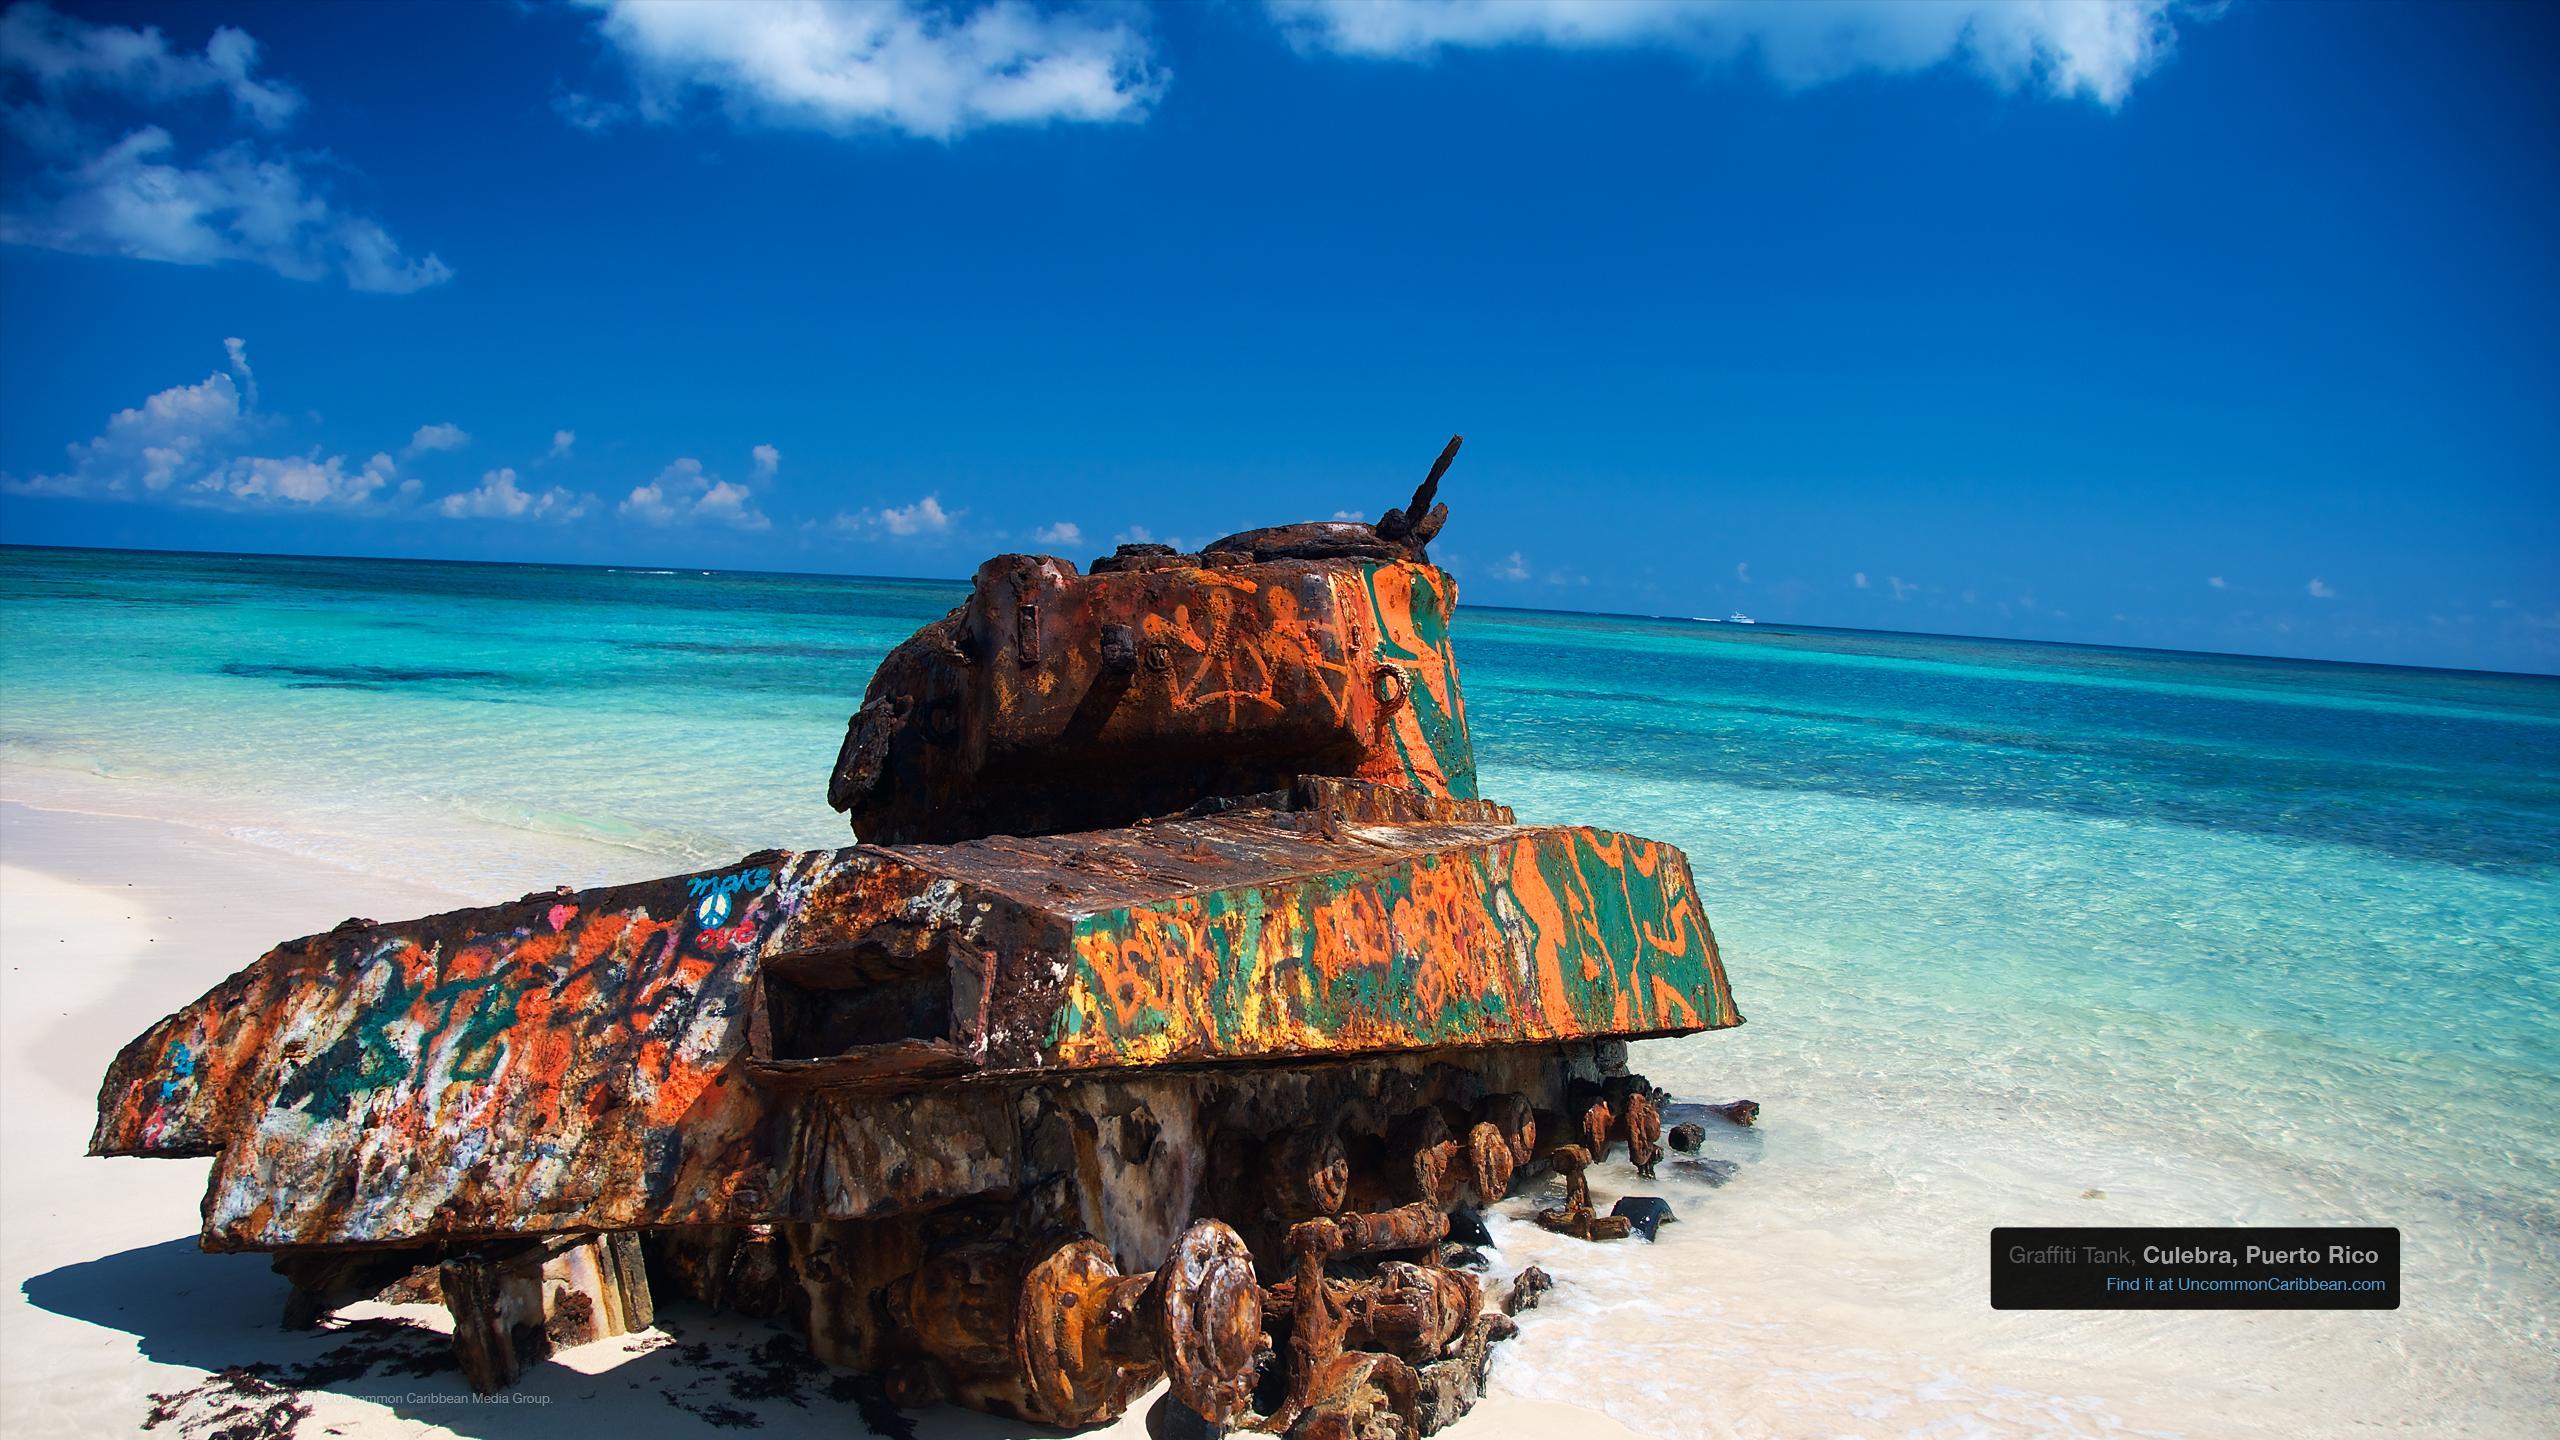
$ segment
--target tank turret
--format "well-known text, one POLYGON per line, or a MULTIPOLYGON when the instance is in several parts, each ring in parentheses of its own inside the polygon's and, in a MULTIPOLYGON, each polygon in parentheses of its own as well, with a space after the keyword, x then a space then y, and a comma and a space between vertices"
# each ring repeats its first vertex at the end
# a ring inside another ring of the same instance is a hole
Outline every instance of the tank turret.
POLYGON ((894 650, 875 674, 849 726, 827 799, 874 843, 944 843, 996 833, 1035 835, 1120 825, 1209 801, 1287 790, 1302 774, 1368 781, 1435 798, 1475 799, 1475 768, 1449 635, 1457 586, 1425 553, 1449 514, 1433 497, 1461 442, 1453 437, 1410 504, 1376 523, 1312 522, 1241 532, 1185 555, 1164 544, 1123 545, 1084 572, 1056 556, 1002 554, 980 565, 965 603, 894 650))

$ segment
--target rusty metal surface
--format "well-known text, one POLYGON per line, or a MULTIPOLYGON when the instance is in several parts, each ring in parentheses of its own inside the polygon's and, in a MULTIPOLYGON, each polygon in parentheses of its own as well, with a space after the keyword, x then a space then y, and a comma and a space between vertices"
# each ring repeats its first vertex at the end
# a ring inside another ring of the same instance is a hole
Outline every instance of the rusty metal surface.
MULTIPOLYGON (((1066 994, 1040 1049, 1068 1065, 1120 1064, 1685 1033, 1739 1023, 1718 954, 1680 853, 1649 841, 1585 828, 1345 827, 1328 867, 1280 856, 1283 877, 1101 907, 1077 915, 1066 994)), ((1179 834, 1211 851, 1223 836, 1179 834)))
POLYGON ((1581 1131, 1587 1151, 1594 1160, 1607 1158, 1616 1142, 1623 1140, 1628 1145, 1630 1160, 1640 1178, 1654 1178, 1654 1168, 1663 1155, 1661 1115, 1651 1095, 1632 1091, 1615 1097, 1596 1097, 1582 1114, 1581 1131))
POLYGON ((454 1350, 463 1374, 476 1392, 491 1395, 513 1384, 526 1367, 555 1351, 647 1328, 655 1312, 639 1261, 637 1237, 622 1234, 501 1247, 498 1252, 444 1260, 437 1273, 438 1295, 455 1316, 454 1350))
MULTIPOLYGON (((1258 811, 1092 834, 891 849, 933 892, 967 966, 983 970, 981 1028, 953 1034, 985 1074, 1686 1033, 1739 1023, 1715 943, 1681 853, 1648 840, 1578 827, 1361 824, 1258 811)), ((795 950, 858 949, 903 938, 926 920, 893 886, 823 893, 786 925, 776 945, 795 950)))
POLYGON ((758 949, 831 856, 763 853, 724 871, 455 913, 404 925, 343 929, 282 946, 126 1047, 103 1086, 94 1154, 215 1154, 204 1218, 206 1244, 220 1248, 393 1241, 869 1213, 982 1192, 1011 1182, 1002 1097, 971 1090, 872 1099, 857 1117, 833 1100, 777 1114, 744 1073, 758 949))
POLYGON ((1226 1424, 1246 1411, 1263 1339, 1262 1299, 1249 1246, 1229 1227, 1206 1221, 1194 1225, 1156 1273, 1142 1307, 1156 1315, 1154 1351, 1169 1377, 1174 1393, 1199 1415, 1215 1424, 1226 1424))
POLYGON ((1449 633, 1456 582, 1427 561, 1427 546, 1448 517, 1434 497, 1462 442, 1453 436, 1410 502, 1373 525, 1331 520, 1241 532, 1187 555, 1153 544, 1125 546, 1082 574, 1071 561, 1044 555, 1002 554, 980 565, 965 603, 894 650, 876 671, 849 726, 826 795, 874 843, 948 842, 999 833, 1033 835, 1102 828, 1184 810, 1203 800, 1269 791, 1304 773, 1378 781, 1432 796, 1474 798, 1477 775, 1449 633))
POLYGON ((1230 551, 1160 568, 1085 575, 1055 556, 1001 555, 981 566, 966 604, 884 661, 851 724, 828 797, 866 841, 947 842, 994 833, 1034 835, 1098 828, 1181 811, 1206 798, 1274 790, 1307 773, 1385 782, 1433 796, 1475 797, 1475 765, 1449 632, 1457 588, 1445 571, 1409 561, 1261 560, 1230 551))
POLYGON ((1535 1215, 1536 1222, 1547 1229, 1587 1240, 1622 1239, 1631 1232, 1632 1224, 1625 1216, 1599 1215, 1593 1207, 1585 1171, 1592 1162, 1591 1153, 1581 1145, 1563 1145, 1550 1152, 1549 1163, 1565 1180, 1564 1204, 1539 1210, 1535 1215))
POLYGON ((1250 1252, 1235 1231, 1213 1219, 1194 1222, 1154 1271, 1123 1275, 1107 1248, 1089 1237, 1074 1237, 1034 1255, 1004 1244, 966 1244, 933 1256, 885 1290, 889 1314, 921 1356, 904 1381, 914 1401, 943 1397, 1041 1423, 1081 1427, 1112 1417, 1161 1377, 1195 1412, 1221 1423, 1241 1413, 1250 1391, 1263 1323, 1250 1252))

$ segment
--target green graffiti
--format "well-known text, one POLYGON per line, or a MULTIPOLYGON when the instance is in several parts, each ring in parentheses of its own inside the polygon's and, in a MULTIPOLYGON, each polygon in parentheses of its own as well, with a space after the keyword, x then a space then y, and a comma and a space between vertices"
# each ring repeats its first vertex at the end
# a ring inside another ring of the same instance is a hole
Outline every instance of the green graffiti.
MULTIPOLYGON (((1125 1022, 1121 1021, 1107 977, 1089 961, 1083 942, 1096 935, 1108 937, 1112 954, 1125 957, 1130 911, 1116 910, 1079 918, 1073 925, 1069 950, 1077 988, 1100 1001, 1093 1007, 1106 1038, 1116 1046, 1165 1033, 1172 1028, 1171 1017, 1154 1004, 1141 1007, 1125 1022)), ((1083 1017, 1071 1003, 1054 1016, 1048 1029, 1048 1042, 1055 1045, 1064 1035, 1082 1034, 1083 1017)), ((1155 965, 1169 967, 1181 964, 1181 956, 1156 957, 1155 965)))
MULTIPOLYGON (((1410 587, 1410 602, 1401 627, 1388 619, 1376 580, 1383 565, 1364 566, 1362 576, 1379 638, 1373 659, 1384 662, 1414 662, 1433 656, 1445 669, 1448 693, 1454 698, 1459 694, 1456 661, 1449 642, 1447 608, 1438 589, 1437 572, 1426 570, 1410 587), (1398 641, 1401 635, 1412 635, 1416 648, 1407 648, 1398 641)), ((1443 707, 1428 685, 1410 685, 1408 699, 1435 767, 1451 798, 1476 799, 1479 793, 1470 737, 1462 716, 1443 707)), ((1423 772, 1399 730, 1394 741, 1406 775, 1416 788, 1430 794, 1434 787, 1423 782, 1423 772)))
MULTIPOLYGON (((380 998, 359 1008, 356 1021, 330 1046, 288 1070, 274 1106, 281 1111, 303 1108, 314 1118, 347 1119, 361 1097, 405 1078, 411 1073, 410 1060, 388 1031, 391 1024, 406 1014, 419 997, 419 990, 406 984, 396 947, 386 947, 369 962, 385 974, 380 998)), ((350 988, 361 992, 361 981, 350 988)))
MULTIPOLYGON (((1666 1014, 1652 983, 1658 978, 1685 999, 1706 1026, 1732 1023, 1693 903, 1671 874, 1640 875, 1628 862, 1640 856, 1632 841, 1585 831, 1526 831, 1527 863, 1556 902, 1561 934, 1545 934, 1536 918, 1545 907, 1520 903, 1507 845, 1416 855, 1409 863, 1380 870, 1347 869, 1088 915, 1075 922, 1074 989, 1091 999, 1105 1037, 1115 1048, 1171 1036, 1186 1053, 1257 1054, 1272 1041, 1247 1029, 1248 1012, 1257 994, 1277 1001, 1285 1011, 1265 1020, 1278 1031, 1301 1028, 1332 1034, 1371 1024, 1392 1030, 1397 1047, 1419 1048, 1538 1031, 1600 1035, 1621 1029, 1616 1006, 1623 996, 1635 1029, 1660 1029, 1686 1022, 1687 1011, 1666 1014), (1314 955, 1319 916, 1355 896, 1389 914, 1467 894, 1517 954, 1549 956, 1570 1013, 1548 1014, 1537 977, 1516 996, 1505 991, 1499 956, 1468 956, 1474 987, 1430 1002, 1434 953, 1391 931, 1388 950, 1327 974, 1314 955), (1123 1016, 1102 968, 1142 967, 1171 981, 1172 1013, 1151 1004, 1123 1016), (1464 867, 1464 880, 1455 886, 1431 886, 1424 877, 1446 865, 1464 867), (1152 954, 1131 939, 1156 934, 1178 949, 1152 954), (1656 942, 1676 935, 1681 949, 1661 951, 1656 942), (1107 956, 1099 969, 1086 955, 1107 956)), ((1050 1044, 1084 1032, 1088 1017, 1072 1002, 1063 1006, 1047 1027, 1050 1044)))
POLYGON ((424 998, 445 1007, 433 1031, 439 1035, 453 1026, 455 1013, 467 997, 482 996, 470 1003, 454 1041, 453 1078, 477 1081, 492 1078, 506 1053, 506 1033, 516 1022, 519 1002, 530 982, 526 976, 510 973, 519 967, 503 966, 486 977, 448 982, 428 991, 424 998))

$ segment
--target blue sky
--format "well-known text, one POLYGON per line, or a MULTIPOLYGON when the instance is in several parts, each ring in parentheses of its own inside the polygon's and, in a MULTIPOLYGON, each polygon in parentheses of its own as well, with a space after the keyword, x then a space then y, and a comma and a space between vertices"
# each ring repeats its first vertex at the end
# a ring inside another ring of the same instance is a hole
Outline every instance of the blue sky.
POLYGON ((1440 556, 1470 601, 2560 672, 2560 308, 2553 10, 2530 5, 1686 5, 1221 3, 1175 7, 210 4, 11 6, 0 17, 6 195, 0 207, 0 535, 13 542, 719 566, 953 577, 1008 547, 1090 558, 1122 538, 1180 539, 1400 503, 1450 432, 1467 434, 1440 556))

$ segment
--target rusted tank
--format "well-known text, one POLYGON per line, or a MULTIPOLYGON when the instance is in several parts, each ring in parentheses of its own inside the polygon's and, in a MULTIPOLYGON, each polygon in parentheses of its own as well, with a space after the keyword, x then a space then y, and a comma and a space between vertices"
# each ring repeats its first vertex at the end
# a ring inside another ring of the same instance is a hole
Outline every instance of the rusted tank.
POLYGON ((1625 1069, 1625 1042, 1740 1023, 1685 857, 1669 845, 1581 826, 1527 825, 1480 795, 1450 632, 1455 584, 1426 558, 1453 440, 1410 505, 1374 525, 1338 521, 1247 532, 1190 554, 1128 546, 1084 572, 1053 556, 1004 555, 981 566, 966 602, 886 658, 853 718, 828 793, 866 842, 831 851, 764 851, 711 871, 384 924, 362 919, 279 947, 128 1045, 105 1079, 93 1154, 213 1157, 202 1245, 270 1253, 295 1286, 288 1324, 382 1292, 442 1298, 472 1383, 496 1390, 549 1349, 649 1325, 658 1296, 678 1295, 799 1327, 822 1358, 881 1376, 900 1404, 956 1403, 1050 1425, 1107 1421, 1161 1379, 1193 1421, 1309 1436, 1423 1434, 1464 1411, 1508 1322, 1449 1235, 1452 1213, 1564 1176, 1569 1201, 1541 1218, 1587 1239, 1626 1234, 1627 1221, 1593 1212, 1583 1169, 1621 1143, 1644 1172, 1660 1154, 1659 1093, 1625 1069))

